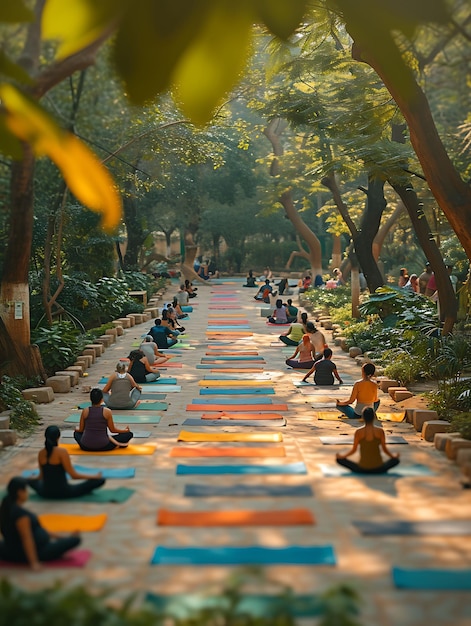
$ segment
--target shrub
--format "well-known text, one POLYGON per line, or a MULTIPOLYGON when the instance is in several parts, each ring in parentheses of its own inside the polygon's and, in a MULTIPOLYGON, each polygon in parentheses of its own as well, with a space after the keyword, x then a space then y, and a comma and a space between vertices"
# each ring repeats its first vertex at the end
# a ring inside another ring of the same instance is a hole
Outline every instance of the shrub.
POLYGON ((381 361, 385 365, 384 374, 394 380, 398 380, 401 385, 406 385, 423 377, 424 371, 424 365, 422 360, 417 356, 399 348, 400 349, 389 350, 383 353, 381 361))
POLYGON ((452 417, 450 430, 459 432, 461 436, 465 439, 471 440, 471 412, 464 412, 456 414, 452 417))
POLYGON ((10 417, 10 427, 15 430, 27 434, 31 433, 40 422, 35 406, 31 401, 25 399, 20 391, 21 387, 21 381, 3 375, 0 386, 0 410, 11 410, 10 417))
POLYGON ((89 341, 71 322, 65 321, 60 322, 55 322, 51 327, 40 327, 33 330, 32 333, 31 342, 38 345, 43 363, 46 370, 49 373, 61 370, 74 363, 77 355, 82 350, 84 345, 89 341))

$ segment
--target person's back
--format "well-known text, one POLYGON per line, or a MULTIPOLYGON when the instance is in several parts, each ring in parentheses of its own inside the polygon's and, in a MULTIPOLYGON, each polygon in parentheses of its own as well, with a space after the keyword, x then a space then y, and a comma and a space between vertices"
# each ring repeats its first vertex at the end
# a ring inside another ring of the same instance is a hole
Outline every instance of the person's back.
POLYGON ((187 291, 185 290, 185 286, 183 283, 180 287, 180 289, 175 296, 179 305, 187 305, 189 301, 189 295, 187 291))
POLYGON ((112 408, 128 408, 130 397, 130 393, 133 388, 134 387, 128 374, 124 373, 117 373, 116 376, 111 385, 111 396, 109 401, 107 404, 112 408))
POLYGON ((323 360, 317 361, 315 367, 314 380, 315 384, 325 386, 334 384, 334 378, 333 373, 337 366, 329 359, 324 358, 323 360))
POLYGON ((85 428, 81 440, 81 445, 91 450, 98 450, 109 444, 109 438, 107 432, 107 422, 103 414, 103 406, 98 406, 92 405, 88 410, 88 415, 85 421, 85 428))
POLYGON ((302 339, 303 335, 305 331, 303 324, 298 322, 293 322, 291 325, 289 332, 287 336, 293 341, 297 343, 299 343, 302 339))
POLYGON ((168 344, 167 337, 169 333, 169 329, 162 325, 161 319, 155 319, 155 325, 150 329, 148 333, 153 339, 157 346, 164 349, 168 348, 168 344))
MULTIPOLYGON (((365 436, 359 440, 360 458, 358 465, 365 469, 373 469, 382 465, 383 461, 380 450, 381 444, 381 440, 379 436, 377 438, 374 434, 370 434, 370 438, 367 437, 365 432, 365 436)), ((376 430, 380 430, 375 427, 373 428, 376 430)))
POLYGON ((156 343, 152 341, 145 341, 140 345, 139 350, 141 350, 147 358, 150 365, 152 365, 155 361, 155 352, 157 348, 158 347, 156 343))
POLYGON ((357 401, 362 404, 371 404, 376 401, 378 387, 376 383, 370 380, 365 380, 356 381, 355 385, 357 385, 357 401))

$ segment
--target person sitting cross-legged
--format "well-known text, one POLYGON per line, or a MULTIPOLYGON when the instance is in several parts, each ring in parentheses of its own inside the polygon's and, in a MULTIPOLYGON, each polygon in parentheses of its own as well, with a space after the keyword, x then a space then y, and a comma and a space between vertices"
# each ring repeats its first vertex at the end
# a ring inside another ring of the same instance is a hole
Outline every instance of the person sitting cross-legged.
POLYGON ((355 382, 349 399, 345 401, 336 400, 336 405, 337 409, 346 415, 349 419, 360 419, 364 408, 372 408, 376 411, 380 403, 378 399, 378 386, 376 382, 371 379, 375 372, 375 366, 371 363, 365 363, 362 367, 362 379, 355 382), (355 409, 350 405, 356 400, 355 409))
POLYGON ((148 331, 148 335, 152 337, 154 341, 160 349, 166 349, 176 344, 178 339, 176 337, 167 326, 162 325, 162 321, 160 318, 156 318, 154 322, 154 326, 148 331))
POLYGON ((372 408, 368 407, 363 410, 364 426, 359 428, 355 431, 353 446, 349 452, 345 454, 337 454, 336 459, 337 463, 355 473, 368 474, 382 474, 399 464, 399 454, 394 454, 390 452, 386 445, 385 434, 383 429, 374 425, 375 413, 372 408), (359 447, 360 453, 360 458, 358 462, 347 459, 356 452, 359 447), (381 450, 390 458, 386 461, 383 461, 381 450))
POLYGON ((277 299, 276 302, 275 308, 272 315, 267 318, 268 322, 272 324, 287 324, 288 322, 287 311, 287 307, 283 304, 281 299, 277 299))
POLYGON ((314 373, 314 381, 316 385, 327 386, 334 385, 334 375, 341 385, 343 382, 338 373, 335 363, 331 361, 332 355, 332 350, 329 348, 325 348, 323 352, 323 359, 316 361, 308 373, 304 377, 301 381, 306 382, 309 376, 314 373))
POLYGON ((137 384, 132 376, 126 372, 126 364, 120 361, 116 366, 116 370, 109 378, 103 390, 103 396, 106 406, 111 409, 130 409, 134 408, 140 399, 142 388, 137 384))
POLYGON ((314 364, 313 351, 313 347, 308 334, 303 334, 302 341, 296 348, 294 354, 285 361, 287 366, 297 369, 305 369, 310 370, 314 364), (295 358, 299 355, 298 359, 295 358))

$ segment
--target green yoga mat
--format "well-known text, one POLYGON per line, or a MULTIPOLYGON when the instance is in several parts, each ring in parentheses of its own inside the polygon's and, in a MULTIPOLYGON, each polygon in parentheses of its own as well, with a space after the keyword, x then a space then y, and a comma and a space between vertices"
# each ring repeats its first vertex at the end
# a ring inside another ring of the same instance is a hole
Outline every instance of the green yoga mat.
POLYGON ((296 617, 312 617, 322 613, 322 604, 319 599, 312 595, 282 595, 278 596, 266 594, 244 594, 234 603, 233 597, 209 596, 193 594, 157 595, 149 592, 144 600, 160 612, 179 620, 187 620, 202 612, 214 611, 225 615, 250 616, 261 618, 270 617, 279 619, 281 614, 296 617))
MULTIPOLYGON (((163 402, 142 402, 137 406, 131 409, 112 409, 112 411, 120 411, 124 410, 129 411, 162 411, 167 410, 167 403, 163 402)), ((78 405, 78 408, 82 409, 91 407, 89 403, 82 403, 78 405)), ((113 415, 113 419, 115 420, 115 415, 113 415)))
MULTIPOLYGON (((157 415, 152 415, 146 414, 146 411, 143 411, 139 414, 113 414, 113 420, 115 424, 122 424, 135 423, 140 424, 144 423, 151 424, 156 424, 160 423, 161 417, 157 415)), ((68 416, 64 421, 70 423, 80 423, 80 413, 75 413, 68 416)))
MULTIPOLYGON (((73 501, 100 503, 122 503, 127 501, 133 494, 135 490, 125 487, 112 488, 114 489, 103 488, 99 488, 88 494, 73 499, 73 501)), ((34 493, 29 494, 29 501, 44 501, 45 499, 40 497, 34 493)))

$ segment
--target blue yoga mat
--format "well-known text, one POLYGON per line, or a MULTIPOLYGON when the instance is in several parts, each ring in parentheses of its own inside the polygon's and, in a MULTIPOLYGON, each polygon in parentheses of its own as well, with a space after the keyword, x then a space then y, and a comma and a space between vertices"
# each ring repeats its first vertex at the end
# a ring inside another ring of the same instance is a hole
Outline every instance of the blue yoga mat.
POLYGON ((184 313, 189 313, 193 312, 193 306, 189 305, 182 305, 181 308, 184 313))
POLYGON ((213 356, 206 356, 201 358, 201 363, 216 361, 214 360, 221 361, 265 361, 261 356, 254 356, 256 355, 248 356, 233 356, 215 355, 213 356))
POLYGON ((367 474, 355 473, 339 465, 322 464, 318 464, 324 476, 329 477, 376 477, 384 477, 388 476, 393 477, 406 477, 429 476, 435 475, 435 473, 426 466, 420 464, 416 464, 405 466, 397 466, 386 473, 382 474, 367 474))
MULTIPOLYGON (((157 380, 150 383, 139 383, 145 386, 144 387, 147 385, 156 385, 165 384, 169 385, 172 384, 172 385, 177 383, 177 379, 172 377, 162 378, 162 377, 158 379, 157 380)), ((99 380, 99 384, 106 384, 108 380, 108 377, 103 377, 99 380)))
MULTIPOLYGON (((156 415, 151 415, 149 411, 142 411, 137 414, 128 413, 128 414, 113 414, 113 420, 115 424, 159 424, 162 416, 156 415)), ((63 422, 72 423, 80 423, 80 413, 70 414, 63 422)))
POLYGON ((323 546, 292 546, 277 548, 257 546, 249 546, 191 547, 177 547, 157 546, 150 564, 157 565, 243 565, 293 564, 312 565, 336 565, 335 551, 331 545, 323 546))
POLYGON ((258 427, 266 427, 273 428, 286 426, 286 419, 284 418, 269 420, 247 420, 213 419, 215 420, 192 418, 187 418, 182 425, 185 426, 199 426, 203 427, 207 426, 224 427, 237 426, 258 427))
POLYGON ((400 520, 387 520, 382 522, 378 522, 363 520, 358 521, 353 521, 352 524, 364 535, 453 535, 457 536, 464 535, 471 535, 471 521, 469 520, 412 521, 400 520))
POLYGON ((268 405, 273 404, 272 398, 258 398, 244 399, 220 397, 221 398, 199 398, 191 400, 191 404, 196 405, 218 405, 222 404, 227 405, 235 405, 246 404, 253 405, 257 404, 264 405, 268 405))
POLYGON ((228 388, 219 388, 200 388, 200 395, 218 395, 216 394, 225 395, 275 395, 275 390, 269 387, 265 388, 242 388, 238 387, 228 388))
MULTIPOLYGON (((124 468, 93 468, 77 465, 73 465, 78 473, 93 475, 101 472, 103 478, 107 479, 120 478, 133 478, 135 475, 135 468, 130 467, 124 468)), ((36 478, 39 474, 38 470, 26 470, 22 472, 22 476, 26 478, 36 478)))
POLYGON ((245 475, 256 474, 265 475, 288 474, 307 474, 307 468, 303 462, 295 462, 297 463, 285 464, 249 465, 250 464, 218 465, 190 465, 180 464, 176 466, 176 475, 217 475, 230 474, 245 475))
POLYGON ((250 485, 242 484, 225 486, 200 484, 187 484, 184 488, 184 497, 249 497, 311 497, 314 495, 311 485, 250 485))
MULTIPOLYGON (((157 411, 166 410, 168 405, 164 402, 153 401, 149 402, 141 402, 136 406, 132 408, 123 409, 119 409, 113 408, 112 411, 157 411)), ((90 408, 91 404, 89 402, 79 403, 78 407, 79 409, 90 408)), ((166 397, 165 394, 158 394, 159 396, 166 397)))
POLYGON ((420 569, 392 567, 392 574, 393 580, 396 587, 405 589, 428 590, 438 590, 461 591, 471 590, 471 569, 420 569))
POLYGON ((249 330, 252 328, 248 325, 208 325, 207 330, 208 331, 234 331, 245 330, 249 330))
POLYGON ((225 614, 242 616, 246 619, 247 615, 262 618, 271 617, 278 618, 282 615, 288 615, 299 618, 316 616, 322 614, 324 604, 312 594, 278 596, 265 594, 243 594, 235 603, 232 597, 211 596, 194 594, 157 595, 149 592, 145 598, 145 602, 149 604, 162 614, 170 616, 178 620, 188 620, 195 617, 199 612, 214 611, 225 614))

